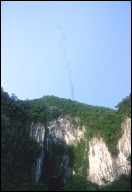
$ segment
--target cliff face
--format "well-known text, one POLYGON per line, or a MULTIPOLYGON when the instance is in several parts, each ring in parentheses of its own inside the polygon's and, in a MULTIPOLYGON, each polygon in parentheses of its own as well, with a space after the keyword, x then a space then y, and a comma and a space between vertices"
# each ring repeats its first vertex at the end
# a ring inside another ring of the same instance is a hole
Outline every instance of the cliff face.
POLYGON ((115 178, 116 180, 116 174, 114 163, 110 153, 108 150, 108 149, 102 138, 98 139, 97 138, 93 138, 89 143, 89 166, 88 175, 87 179, 91 181, 100 185, 103 185, 105 181, 110 181, 112 182, 115 178))
POLYGON ((119 151, 118 156, 117 158, 112 157, 104 141, 103 142, 103 138, 97 139, 98 138, 93 138, 89 143, 89 162, 88 179, 98 184, 99 185, 103 185, 107 183, 107 182, 111 182, 115 180, 116 179, 118 179, 121 174, 127 174, 129 173, 131 168, 128 160, 127 159, 131 154, 130 147, 131 149, 131 120, 132 119, 128 118, 122 123, 122 127, 123 135, 121 139, 120 139, 117 146, 119 151))
POLYGON ((35 181, 38 181, 40 177, 42 170, 44 155, 44 142, 45 130, 45 126, 40 123, 37 123, 36 126, 33 122, 30 129, 30 137, 32 137, 38 142, 41 144, 42 149, 40 154, 36 161, 36 164, 33 165, 32 170, 35 181))
POLYGON ((56 120, 50 121, 48 125, 44 127, 44 125, 39 123, 37 124, 32 123, 31 125, 30 132, 30 137, 32 137, 36 140, 41 143, 42 149, 41 153, 36 161, 36 165, 33 165, 33 175, 36 181, 38 181, 42 172, 42 177, 47 180, 55 184, 54 182, 58 183, 59 181, 60 186, 62 185, 66 185, 68 182, 72 174, 72 169, 70 165, 70 161, 68 153, 69 148, 67 147, 72 145, 76 146, 77 144, 80 140, 80 138, 84 137, 84 128, 83 126, 81 131, 78 125, 78 118, 74 118, 74 125, 71 121, 73 120, 69 117, 65 117, 65 118, 60 117, 56 120))
POLYGON ((77 118, 74 119, 75 124, 76 122, 76 126, 72 123, 72 119, 69 117, 61 118, 61 117, 56 120, 50 122, 47 128, 48 128, 50 137, 51 137, 54 142, 56 142, 58 138, 62 140, 68 145, 77 145, 77 144, 84 135, 84 131, 85 131, 84 127, 82 127, 82 131, 78 125, 78 123, 79 119, 77 118))
MULTIPOLYGON (((61 185, 66 185, 68 182, 74 171, 71 165, 68 151, 70 146, 76 146, 79 142, 81 138, 84 138, 85 131, 85 127, 79 127, 79 119, 75 118, 73 124, 73 119, 67 116, 68 117, 60 117, 57 119, 49 122, 47 126, 40 124, 32 124, 30 131, 30 136, 40 142, 42 146, 42 150, 40 155, 36 161, 36 165, 34 165, 33 171, 35 176, 35 180, 38 181, 40 177, 48 180, 48 182, 57 183, 61 185)), ((119 140, 118 145, 119 152, 117 158, 111 156, 111 154, 108 150, 108 148, 102 138, 98 138, 94 137, 89 142, 89 150, 88 154, 89 166, 87 170, 87 179, 99 185, 104 185, 117 179, 118 179, 121 174, 128 174, 131 168, 128 160, 127 159, 131 154, 131 139, 130 135, 131 131, 131 118, 126 118, 121 127, 123 132, 122 138, 119 140)))
POLYGON ((117 160, 117 164, 118 168, 117 171, 119 175, 122 174, 128 174, 128 172, 130 172, 131 167, 129 161, 127 160, 131 154, 131 118, 127 118, 122 124, 123 135, 121 139, 119 140, 118 144, 119 154, 117 160))

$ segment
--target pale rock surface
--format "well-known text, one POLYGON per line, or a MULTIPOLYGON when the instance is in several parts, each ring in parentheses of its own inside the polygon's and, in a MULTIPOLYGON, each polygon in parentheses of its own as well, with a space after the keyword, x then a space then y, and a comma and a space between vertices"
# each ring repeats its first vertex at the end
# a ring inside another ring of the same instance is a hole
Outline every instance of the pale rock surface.
POLYGON ((114 174, 115 169, 114 171, 113 161, 110 152, 109 152, 107 147, 102 138, 98 139, 97 138, 93 138, 89 143, 89 175, 87 179, 91 181, 92 182, 99 184, 97 185, 101 185, 105 184, 105 182, 104 180, 112 182, 117 177, 114 174))
POLYGON ((30 137, 33 137, 36 141, 40 143, 42 148, 40 154, 38 158, 37 157, 36 165, 33 165, 33 175, 35 179, 35 181, 38 181, 40 177, 42 169, 44 156, 44 152, 43 148, 44 142, 45 131, 45 127, 40 123, 35 124, 33 123, 32 122, 30 129, 30 137))
MULTIPOLYGON (((61 139, 65 141, 67 145, 77 145, 77 144, 84 135, 85 130, 84 125, 81 130, 79 126, 78 127, 78 124, 76 128, 70 121, 70 118, 68 117, 64 117, 66 118, 59 117, 58 119, 50 122, 48 127, 49 133, 53 138, 54 136, 54 141, 58 140, 57 139, 57 138, 61 139)), ((75 120, 76 124, 78 121, 78 120, 76 117, 75 120)))
POLYGON ((104 141, 103 142, 103 138, 97 139, 98 138, 93 138, 89 143, 89 166, 88 175, 87 179, 99 185, 104 185, 117 179, 118 179, 121 174, 129 174, 131 167, 129 162, 127 159, 131 154, 131 120, 130 118, 126 118, 124 122, 123 122, 121 126, 123 131, 123 134, 120 140, 119 141, 117 146, 119 150, 119 153, 117 158, 112 157, 104 141))
POLYGON ((117 171, 119 175, 124 174, 128 174, 130 172, 131 168, 129 161, 127 159, 131 154, 131 118, 126 118, 124 122, 122 124, 123 135, 121 139, 119 140, 118 145, 119 152, 118 156, 117 161, 118 168, 117 171))
MULTIPOLYGON (((104 185, 118 179, 121 174, 128 174, 131 169, 129 161, 127 159, 131 154, 131 119, 127 117, 121 126, 122 128, 123 134, 119 141, 117 146, 119 151, 117 158, 111 156, 111 153, 109 152, 105 142, 104 143, 103 138, 99 138, 93 137, 89 143, 89 150, 88 154, 89 164, 88 175, 87 179, 99 185, 104 185)), ((80 119, 76 118, 74 120, 75 124, 72 123, 72 118, 68 117, 60 117, 57 119, 49 122, 48 127, 47 125, 48 134, 46 138, 46 148, 53 157, 55 152, 50 150, 53 149, 49 146, 54 142, 55 143, 60 142, 60 145, 64 141, 66 145, 72 145, 76 146, 80 139, 84 137, 85 129, 84 125, 81 129, 78 123, 80 119)), ((44 125, 40 123, 36 124, 32 123, 30 131, 30 136, 32 137, 40 143, 42 147, 42 150, 37 160, 34 170, 35 180, 38 181, 40 177, 43 163, 44 155, 44 150, 43 150, 45 131, 46 130, 44 125)), ((69 167, 69 157, 64 154, 64 155, 60 157, 60 161, 56 165, 58 168, 58 174, 63 174, 61 173, 63 170, 64 176, 62 179, 64 184, 66 184, 71 174, 76 172, 69 167)))

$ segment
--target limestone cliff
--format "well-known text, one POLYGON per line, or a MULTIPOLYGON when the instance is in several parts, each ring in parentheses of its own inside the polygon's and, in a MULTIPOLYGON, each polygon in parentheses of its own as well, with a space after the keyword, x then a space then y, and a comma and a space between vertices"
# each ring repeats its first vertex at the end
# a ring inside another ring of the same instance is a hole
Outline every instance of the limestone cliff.
POLYGON ((103 138, 97 139, 98 138, 93 138, 89 143, 89 161, 88 180, 90 180, 98 184, 99 185, 103 185, 107 183, 111 182, 117 179, 118 179, 121 174, 127 174, 129 173, 131 168, 130 165, 129 161, 127 159, 131 154, 130 147, 131 149, 131 120, 132 119, 128 118, 122 123, 122 128, 123 134, 122 138, 119 140, 118 145, 119 152, 117 158, 112 157, 104 141, 103 142, 103 138))
POLYGON ((63 118, 61 117, 57 118, 59 119, 50 122, 48 126, 49 134, 52 138, 54 141, 54 143, 57 139, 58 138, 64 141, 68 145, 77 145, 77 144, 84 135, 85 130, 84 125, 81 130, 80 127, 78 124, 79 119, 77 118, 74 119, 76 123, 76 128, 75 126, 72 122, 72 118, 68 117, 63 118))
POLYGON ((38 142, 41 144, 42 148, 41 152, 39 156, 36 161, 36 164, 34 164, 32 170, 35 181, 38 181, 40 177, 42 169, 43 162, 44 156, 44 143, 45 129, 44 125, 43 125, 40 123, 35 124, 32 122, 30 129, 30 137, 32 137, 38 142))
POLYGON ((124 122, 122 124, 123 135, 121 139, 119 140, 118 145, 119 153, 117 161, 118 168, 117 170, 119 175, 122 174, 128 174, 128 172, 129 172, 131 168, 130 165, 130 161, 129 163, 128 159, 131 154, 131 118, 126 118, 124 122))
MULTIPOLYGON (((41 143, 42 147, 42 151, 36 162, 34 169, 35 181, 39 180, 42 172, 42 176, 48 178, 48 173, 50 179, 56 183, 59 181, 62 185, 66 185, 68 182, 74 171, 70 164, 70 159, 68 155, 64 150, 63 145, 67 150, 68 146, 76 146, 79 142, 81 138, 84 138, 85 130, 85 126, 79 127, 79 119, 77 118, 74 119, 74 125, 72 122, 72 118, 68 117, 59 117, 58 119, 50 121, 47 126, 40 124, 36 124, 36 125, 32 123, 30 131, 30 136, 34 137, 37 141, 41 143), (52 170, 52 172, 49 171, 50 167, 52 170), (41 170, 43 166, 43 171, 41 170)), ((87 179, 99 185, 104 185, 117 179, 118 179, 121 174, 128 174, 130 171, 130 164, 127 159, 131 154, 130 147, 131 149, 131 139, 130 135, 131 131, 131 118, 126 118, 121 127, 123 132, 122 138, 119 140, 118 145, 119 152, 117 158, 113 157, 109 151, 107 146, 103 139, 104 138, 99 138, 93 137, 89 142, 89 150, 88 154, 89 166, 87 172, 87 179)))

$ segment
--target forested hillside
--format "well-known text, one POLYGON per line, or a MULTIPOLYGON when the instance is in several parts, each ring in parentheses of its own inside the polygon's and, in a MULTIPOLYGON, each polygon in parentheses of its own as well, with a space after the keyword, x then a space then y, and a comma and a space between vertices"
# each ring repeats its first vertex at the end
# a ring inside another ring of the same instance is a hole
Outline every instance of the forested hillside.
MULTIPOLYGON (((40 99, 28 100, 19 100, 13 93, 11 96, 1 88, 1 167, 2 165, 1 174, 1 190, 6 191, 46 191, 50 188, 42 181, 35 182, 31 174, 32 170, 32 165, 36 160, 39 154, 41 149, 41 145, 33 139, 34 138, 29 137, 30 133, 30 126, 32 122, 37 123, 42 123, 46 126, 52 120, 56 119, 61 116, 62 117, 68 116, 73 117, 73 123, 76 128, 76 121, 74 121, 74 118, 79 118, 79 126, 86 126, 85 139, 88 143, 93 136, 102 137, 106 143, 110 152, 111 152, 112 156, 116 157, 118 153, 117 144, 122 135, 121 126, 121 122, 127 117, 131 117, 131 94, 125 98, 116 106, 117 110, 114 110, 109 108, 89 105, 70 100, 70 99, 59 98, 54 96, 44 96, 40 99)), ((85 150, 83 138, 76 147, 73 147, 70 149, 74 152, 73 165, 75 171, 78 172, 78 167, 83 166, 82 172, 71 178, 71 183, 68 185, 60 189, 66 191, 86 191, 107 191, 130 191, 130 176, 122 176, 118 181, 114 181, 110 186, 101 187, 86 180, 86 173, 85 164, 89 164, 87 159, 83 160, 84 150, 85 150)))

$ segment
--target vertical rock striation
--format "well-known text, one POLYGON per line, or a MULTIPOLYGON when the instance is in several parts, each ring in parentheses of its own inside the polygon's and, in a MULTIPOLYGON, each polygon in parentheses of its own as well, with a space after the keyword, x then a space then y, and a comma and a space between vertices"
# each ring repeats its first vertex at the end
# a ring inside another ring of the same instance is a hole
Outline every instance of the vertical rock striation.
POLYGON ((130 172, 131 168, 130 164, 128 160, 128 158, 131 154, 131 118, 126 118, 124 122, 122 124, 123 135, 121 139, 119 140, 118 145, 119 152, 118 156, 117 161, 118 168, 117 171, 119 175, 124 174, 128 174, 130 172))
POLYGON ((49 177, 51 179, 52 184, 54 179, 56 182, 61 183, 59 184, 63 186, 67 184, 68 184, 70 178, 72 174, 72 169, 70 165, 70 159, 68 155, 68 151, 70 146, 74 145, 75 147, 82 137, 84 137, 84 126, 81 130, 80 127, 78 125, 78 119, 76 118, 74 119, 74 123, 72 123, 73 118, 72 120, 70 117, 66 116, 67 117, 60 117, 57 119, 49 122, 47 129, 48 132, 46 140, 47 140, 46 144, 47 148, 47 156, 49 157, 49 161, 48 163, 52 165, 52 169, 51 174, 47 169, 47 174, 50 174, 49 177))
MULTIPOLYGON (((36 161, 33 171, 35 180, 38 181, 42 172, 42 176, 45 180, 47 179, 48 184, 53 183, 60 186, 68 184, 69 180, 72 175, 74 171, 70 164, 70 160, 68 154, 68 147, 72 146, 72 145, 76 146, 80 139, 84 138, 85 128, 83 125, 82 129, 79 125, 79 119, 75 118, 73 119, 67 116, 65 117, 59 117, 58 119, 50 121, 46 128, 42 123, 36 124, 32 123, 30 131, 30 137, 32 137, 38 142, 40 142, 42 149, 40 154, 36 161), (43 166, 43 161, 45 162, 43 166)), ((99 185, 105 185, 119 178, 120 174, 128 174, 131 168, 129 163, 128 158, 131 154, 131 119, 127 117, 121 125, 123 134, 119 141, 117 146, 119 151, 117 158, 113 157, 109 151, 108 148, 102 138, 93 137, 89 143, 89 154, 88 152, 89 166, 87 179, 99 185)), ((60 188, 57 185, 56 188, 60 188)))
POLYGON ((107 181, 111 182, 115 180, 116 178, 115 170, 115 166, 113 164, 113 160, 109 151, 105 143, 102 138, 98 139, 97 138, 93 138, 89 143, 89 175, 87 179, 91 181, 92 182, 97 183, 99 185, 104 185, 107 181))
POLYGON ((38 143, 39 141, 42 147, 42 150, 39 156, 36 161, 36 163, 33 167, 33 174, 36 181, 40 179, 41 174, 42 174, 42 178, 47 179, 47 182, 54 183, 55 186, 58 182, 61 187, 62 184, 62 186, 67 184, 72 174, 72 169, 70 166, 70 160, 68 154, 68 147, 77 145, 77 144, 84 135, 85 130, 83 126, 81 130, 78 124, 79 119, 75 118, 73 124, 73 119, 68 116, 64 117, 59 117, 58 119, 50 121, 46 128, 43 124, 39 123, 36 124, 32 123, 31 126, 30 133, 30 137, 33 137, 38 143), (44 161, 45 163, 42 162, 44 161))
POLYGON ((45 132, 45 128, 41 123, 37 123, 37 124, 32 123, 31 125, 30 132, 30 137, 33 137, 36 141, 40 143, 42 148, 40 153, 39 157, 38 157, 35 165, 33 165, 33 175, 35 179, 35 181, 38 181, 41 175, 42 168, 44 156, 44 140, 45 132))
POLYGON ((118 157, 116 158, 112 157, 105 143, 102 138, 98 139, 97 138, 93 138, 89 143, 89 168, 88 175, 87 179, 99 185, 104 185, 117 179, 118 179, 121 174, 127 174, 129 173, 131 168, 128 160, 127 159, 131 154, 131 120, 130 118, 126 118, 124 122, 122 124, 123 135, 121 139, 119 141, 117 146, 119 150, 118 157))
POLYGON ((49 133, 49 134, 56 143, 57 139, 58 138, 62 140, 68 145, 77 145, 77 144, 84 135, 85 130, 84 125, 81 130, 80 128, 77 123, 78 123, 79 120, 76 117, 74 120, 77 126, 75 128, 75 125, 70 121, 72 121, 70 117, 64 117, 66 118, 59 117, 58 119, 50 122, 48 127, 49 133))

